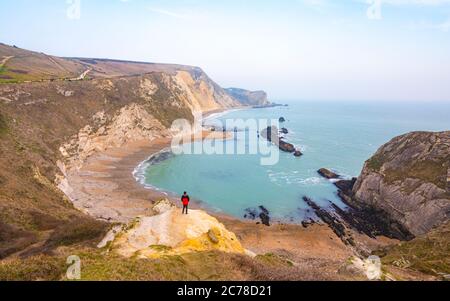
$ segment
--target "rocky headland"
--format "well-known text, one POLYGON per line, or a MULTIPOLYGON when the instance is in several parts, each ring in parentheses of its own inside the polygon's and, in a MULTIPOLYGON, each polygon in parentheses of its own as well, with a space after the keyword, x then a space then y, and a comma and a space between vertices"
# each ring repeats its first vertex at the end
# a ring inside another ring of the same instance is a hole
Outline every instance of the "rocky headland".
POLYGON ((450 194, 447 176, 450 165, 450 131, 437 133, 429 132, 414 132, 395 138, 380 148, 374 156, 366 162, 365 166, 352 191, 352 205, 360 208, 371 207, 381 210, 404 227, 415 236, 426 234, 432 229, 449 220, 450 216, 450 194))
POLYGON ((236 88, 229 88, 224 90, 237 100, 244 105, 248 106, 257 107, 267 107, 272 105, 268 99, 268 96, 266 92, 262 91, 250 91, 242 89, 236 88))

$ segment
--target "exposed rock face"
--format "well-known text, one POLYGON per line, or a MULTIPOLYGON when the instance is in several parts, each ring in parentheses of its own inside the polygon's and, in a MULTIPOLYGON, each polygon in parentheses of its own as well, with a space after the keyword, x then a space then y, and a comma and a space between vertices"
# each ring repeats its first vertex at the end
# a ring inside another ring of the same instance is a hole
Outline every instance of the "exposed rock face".
POLYGON ((94 126, 88 125, 82 129, 72 140, 60 148, 60 151, 70 167, 81 167, 86 158, 98 151, 103 151, 112 147, 119 147, 129 142, 143 140, 153 140, 157 138, 170 137, 169 131, 156 119, 142 107, 136 104, 133 104, 121 109, 116 116, 109 121, 104 112, 99 112, 93 116, 94 126))
POLYGON ((181 210, 171 205, 169 201, 163 200, 154 207, 159 210, 159 215, 148 217, 140 217, 117 233, 111 244, 111 249, 115 252, 126 257, 136 256, 139 258, 156 258, 168 255, 179 255, 192 252, 197 252, 216 250, 229 253, 245 254, 245 251, 238 240, 235 234, 229 231, 220 223, 214 218, 203 211, 197 210, 190 210, 188 215, 182 215, 181 210))
POLYGON ((340 178, 340 176, 332 171, 328 169, 324 168, 323 168, 319 170, 318 169, 318 173, 322 176, 327 179, 336 179, 340 178))
POLYGON ((227 92, 214 82, 199 68, 193 68, 192 70, 186 71, 178 71, 176 76, 174 78, 179 89, 183 91, 184 96, 182 97, 193 112, 201 112, 237 107, 241 105, 239 101, 230 96, 227 92))
POLYGON ((437 133, 425 132, 414 132, 395 138, 382 147, 378 151, 365 165, 361 175, 358 179, 353 190, 353 205, 361 207, 372 207, 385 212, 394 220, 398 222, 416 236, 429 232, 432 228, 441 224, 450 218, 450 192, 448 188, 447 175, 450 164, 450 131, 437 133))
POLYGON ((270 102, 268 101, 268 97, 266 92, 262 91, 250 91, 242 89, 234 88, 230 88, 226 89, 226 90, 228 94, 229 94, 243 105, 252 106, 266 106, 270 105, 270 102))

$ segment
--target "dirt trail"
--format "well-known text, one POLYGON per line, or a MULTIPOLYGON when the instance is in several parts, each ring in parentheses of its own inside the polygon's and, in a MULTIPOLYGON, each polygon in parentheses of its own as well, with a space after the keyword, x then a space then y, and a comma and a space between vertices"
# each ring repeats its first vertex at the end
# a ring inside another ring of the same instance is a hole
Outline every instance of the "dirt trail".
POLYGON ((88 74, 88 73, 92 71, 92 70, 93 69, 89 68, 86 70, 76 78, 70 79, 70 81, 80 81, 85 79, 85 78, 88 74))
POLYGON ((2 61, 0 63, 0 68, 1 68, 11 59, 15 57, 13 56, 5 56, 7 57, 3 57, 2 61))

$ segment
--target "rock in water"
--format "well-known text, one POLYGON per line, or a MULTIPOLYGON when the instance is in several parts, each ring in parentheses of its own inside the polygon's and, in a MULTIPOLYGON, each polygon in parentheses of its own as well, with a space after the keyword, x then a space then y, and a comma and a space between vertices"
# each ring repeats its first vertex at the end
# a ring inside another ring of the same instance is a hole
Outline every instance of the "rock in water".
POLYGON ((270 226, 270 213, 265 207, 261 206, 260 206, 261 214, 260 212, 259 216, 263 225, 268 226, 270 226))
POLYGON ((304 155, 303 154, 300 150, 296 150, 294 153, 295 158, 296 157, 300 157, 304 155))
POLYGON ((322 176, 327 179, 339 179, 340 177, 339 175, 328 169, 324 168, 323 168, 319 170, 318 169, 318 173, 322 176))
POLYGON ((285 151, 283 152, 294 153, 296 151, 295 146, 292 144, 285 142, 281 140, 279 142, 279 146, 280 150, 285 151))
POLYGON ((279 132, 277 127, 273 126, 274 127, 269 127, 261 132, 261 136, 279 147, 279 149, 285 152, 293 153, 296 151, 295 146, 282 140, 279 135, 279 132))
POLYGON ((111 250, 125 257, 152 258, 156 258, 167 255, 179 255, 187 253, 217 250, 223 252, 232 253, 245 254, 245 250, 240 243, 235 234, 227 230, 223 224, 203 211, 199 210, 190 210, 188 215, 182 215, 180 209, 173 207, 167 209, 167 203, 162 204, 164 205, 159 206, 163 213, 150 217, 140 217, 117 233, 111 244, 111 250))
POLYGON ((284 117, 280 117, 279 120, 280 123, 282 123, 286 122, 286 119, 284 117))
POLYGON ((353 206, 365 207, 369 206, 385 212, 394 220, 398 222, 417 237, 428 232, 434 227, 440 225, 450 219, 450 193, 447 189, 447 174, 450 167, 450 131, 436 133, 430 132, 414 132, 395 138, 380 148, 374 156, 366 162, 361 175, 358 179, 353 190, 353 206))
POLYGON ((283 127, 280 131, 281 133, 287 135, 289 133, 288 129, 284 128, 283 127))
POLYGON ((335 186, 344 194, 350 197, 352 197, 353 193, 353 189, 355 184, 357 180, 357 178, 353 178, 350 180, 340 180, 334 183, 335 186))
POLYGON ((258 218, 260 219, 262 224, 268 226, 270 226, 270 220, 271 220, 270 216, 270 212, 263 206, 259 206, 258 208, 248 208, 244 211, 246 212, 244 216, 244 218, 248 219, 255 220, 258 218))

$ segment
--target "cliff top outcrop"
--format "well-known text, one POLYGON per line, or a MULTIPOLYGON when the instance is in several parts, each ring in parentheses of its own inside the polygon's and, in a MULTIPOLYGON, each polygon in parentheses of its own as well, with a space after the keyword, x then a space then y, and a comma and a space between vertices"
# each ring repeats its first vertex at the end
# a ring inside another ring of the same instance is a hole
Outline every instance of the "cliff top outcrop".
POLYGON ((212 217, 205 212, 200 210, 190 210, 188 215, 183 215, 180 210, 175 207, 167 200, 162 200, 155 205, 154 210, 160 214, 154 216, 137 218, 134 222, 117 232, 110 246, 113 251, 125 257, 154 258, 171 255, 180 255, 193 252, 218 251, 229 253, 245 254, 245 251, 238 240, 235 234, 229 231, 216 219, 212 217))

